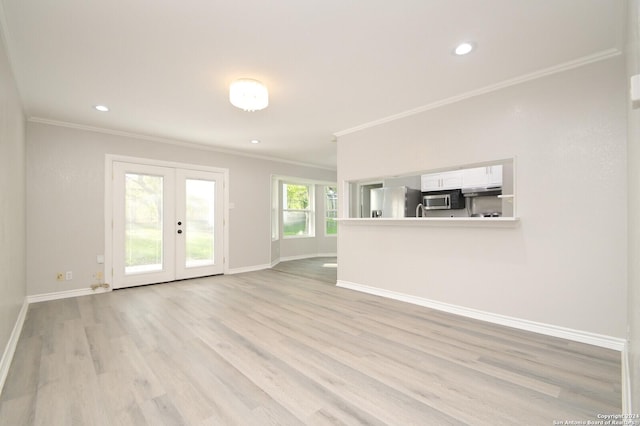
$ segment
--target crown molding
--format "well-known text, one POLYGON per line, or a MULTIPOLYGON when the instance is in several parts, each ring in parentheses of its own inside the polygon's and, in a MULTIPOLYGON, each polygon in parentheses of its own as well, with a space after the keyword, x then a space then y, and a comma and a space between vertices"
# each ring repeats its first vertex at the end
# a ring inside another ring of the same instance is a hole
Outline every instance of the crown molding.
POLYGON ((31 116, 26 120, 29 122, 49 125, 93 132, 117 136, 137 139, 166 144, 226 154, 263 160, 289 164, 306 167, 331 171, 336 171, 336 168, 329 167, 310 163, 301 162, 275 157, 247 153, 240 151, 192 142, 188 142, 137 133, 128 132, 112 129, 85 125, 76 123, 47 119, 35 116, 31 116))
POLYGON ((347 129, 333 133, 335 136, 339 137, 408 117, 430 110, 458 102, 477 96, 544 77, 612 58, 623 54, 619 49, 612 48, 600 52, 571 61, 563 63, 504 81, 478 89, 430 103, 413 109, 372 121, 347 129))

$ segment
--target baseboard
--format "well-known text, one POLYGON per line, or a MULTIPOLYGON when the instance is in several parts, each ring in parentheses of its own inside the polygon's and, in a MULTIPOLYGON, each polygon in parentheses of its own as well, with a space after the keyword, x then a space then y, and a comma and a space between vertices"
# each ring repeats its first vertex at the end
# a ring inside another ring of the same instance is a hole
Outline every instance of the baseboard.
POLYGON ((15 352, 17 345, 24 323, 28 309, 28 301, 26 297, 20 310, 13 329, 2 356, 0 360, 0 395, 1 395, 15 352))
POLYGON ((410 303, 454 314, 514 328, 534 332, 541 334, 593 345, 623 352, 626 343, 624 339, 573 329, 506 316, 436 301, 406 294, 364 285, 338 279, 337 286, 361 292, 410 303))
POLYGON ((77 289, 58 292, 47 293, 27 296, 28 303, 34 303, 76 297, 96 294, 103 293, 111 291, 111 289, 99 288, 95 290, 88 288, 83 288, 81 289, 77 289))
POLYGON ((230 269, 225 273, 230 275, 242 273, 259 271, 271 268, 273 264, 263 264, 261 265, 256 265, 245 267, 243 267, 230 269))
POLYGON ((623 352, 622 350, 621 359, 622 381, 621 385, 622 397, 622 414, 630 415, 634 413, 632 405, 631 382, 630 370, 629 351, 629 346, 628 342, 625 342, 625 346, 623 352))

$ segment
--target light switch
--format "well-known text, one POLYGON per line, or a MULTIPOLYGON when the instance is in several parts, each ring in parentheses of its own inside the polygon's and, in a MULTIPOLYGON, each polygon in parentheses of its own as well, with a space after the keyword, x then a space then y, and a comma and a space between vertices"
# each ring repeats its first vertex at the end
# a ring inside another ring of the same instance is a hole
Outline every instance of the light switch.
POLYGON ((104 255, 97 255, 97 263, 100 264, 104 264, 105 258, 104 260, 104 255))

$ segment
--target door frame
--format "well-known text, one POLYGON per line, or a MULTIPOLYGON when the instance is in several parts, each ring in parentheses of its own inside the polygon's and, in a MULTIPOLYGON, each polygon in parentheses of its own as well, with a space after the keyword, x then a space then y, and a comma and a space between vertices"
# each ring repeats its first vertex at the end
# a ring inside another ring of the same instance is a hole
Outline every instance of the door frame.
POLYGON ((112 207, 114 178, 113 171, 113 162, 120 162, 183 169, 219 173, 223 174, 223 259, 223 273, 228 274, 229 268, 229 169, 195 164, 168 161, 145 158, 110 154, 105 154, 105 172, 104 225, 105 236, 104 247, 104 274, 105 282, 110 284, 112 290, 113 288, 113 205, 112 207))

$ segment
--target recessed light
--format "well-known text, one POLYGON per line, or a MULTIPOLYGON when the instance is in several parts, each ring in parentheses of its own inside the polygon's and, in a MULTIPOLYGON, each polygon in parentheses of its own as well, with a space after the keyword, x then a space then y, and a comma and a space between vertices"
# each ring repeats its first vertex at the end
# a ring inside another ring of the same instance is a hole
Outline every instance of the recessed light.
POLYGON ((94 107, 97 111, 104 112, 108 112, 109 110, 109 108, 107 106, 103 105, 95 105, 94 107))
POLYGON ((468 42, 466 42, 459 44, 455 49, 455 54, 460 56, 465 55, 469 53, 473 50, 474 46, 474 45, 468 42))
POLYGON ((254 139, 249 142, 252 144, 258 144, 262 141, 255 139, 254 139))

